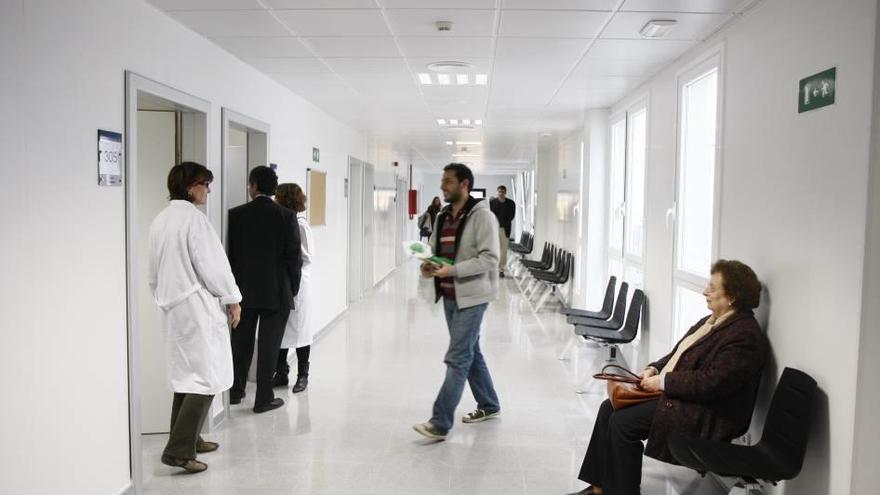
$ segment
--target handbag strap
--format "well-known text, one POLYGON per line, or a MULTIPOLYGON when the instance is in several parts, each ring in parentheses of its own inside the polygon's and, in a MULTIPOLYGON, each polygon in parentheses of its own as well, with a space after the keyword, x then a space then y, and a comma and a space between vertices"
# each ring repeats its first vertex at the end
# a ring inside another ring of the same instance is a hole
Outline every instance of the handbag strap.
POLYGON ((641 384, 641 378, 633 372, 621 366, 613 364, 610 364, 603 367, 600 373, 593 374, 593 378, 604 380, 635 384, 641 384), (623 372, 623 374, 612 372, 608 372, 609 369, 615 369, 623 372))

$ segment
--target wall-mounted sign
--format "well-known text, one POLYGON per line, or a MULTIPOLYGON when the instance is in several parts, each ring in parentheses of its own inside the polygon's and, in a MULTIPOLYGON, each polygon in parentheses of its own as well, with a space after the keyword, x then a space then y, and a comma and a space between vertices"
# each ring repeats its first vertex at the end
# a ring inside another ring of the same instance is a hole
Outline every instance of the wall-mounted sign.
POLYGON ((110 131, 98 130, 98 184, 101 186, 118 186, 122 185, 122 134, 110 131))
POLYGON ((799 85, 799 95, 798 112, 802 113, 819 108, 830 105, 835 103, 836 85, 836 67, 835 67, 800 80, 799 85))
POLYGON ((317 163, 320 162, 320 152, 319 148, 313 147, 312 150, 312 158, 313 162, 317 163))

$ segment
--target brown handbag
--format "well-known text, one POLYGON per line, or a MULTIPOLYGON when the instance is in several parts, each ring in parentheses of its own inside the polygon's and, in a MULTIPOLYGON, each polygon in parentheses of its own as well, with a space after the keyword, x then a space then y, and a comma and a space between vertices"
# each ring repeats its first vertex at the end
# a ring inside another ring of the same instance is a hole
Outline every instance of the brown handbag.
POLYGON ((635 405, 657 399, 662 395, 662 391, 650 392, 641 389, 639 385, 641 381, 640 377, 631 371, 618 365, 611 364, 603 367, 601 372, 593 375, 594 379, 607 380, 607 392, 614 410, 618 410, 635 405), (623 373, 613 372, 608 372, 609 369, 617 369, 623 373))

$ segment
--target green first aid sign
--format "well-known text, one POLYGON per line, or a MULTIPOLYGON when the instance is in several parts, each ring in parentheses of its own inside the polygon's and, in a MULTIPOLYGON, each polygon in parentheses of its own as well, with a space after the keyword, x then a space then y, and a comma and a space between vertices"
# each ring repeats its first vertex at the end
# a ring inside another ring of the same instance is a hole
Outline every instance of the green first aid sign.
POLYGON ((835 67, 800 80, 799 85, 799 97, 798 112, 802 113, 836 103, 835 102, 836 86, 836 67, 835 67))

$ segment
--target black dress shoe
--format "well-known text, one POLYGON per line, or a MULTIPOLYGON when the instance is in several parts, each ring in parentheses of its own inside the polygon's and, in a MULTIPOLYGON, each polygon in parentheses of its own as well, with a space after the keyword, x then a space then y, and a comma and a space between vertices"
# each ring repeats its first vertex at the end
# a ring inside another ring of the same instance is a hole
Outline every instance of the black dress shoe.
POLYGON ((262 413, 270 411, 278 408, 284 405, 283 399, 275 397, 271 402, 261 405, 255 405, 253 409, 254 413, 262 413))
POLYGON ((230 403, 231 405, 235 405, 240 404, 243 399, 246 395, 246 394, 239 395, 230 393, 230 403))
POLYGON ((595 491, 593 486, 589 486, 583 490, 576 492, 574 492, 567 495, 596 495, 596 491, 595 491))

